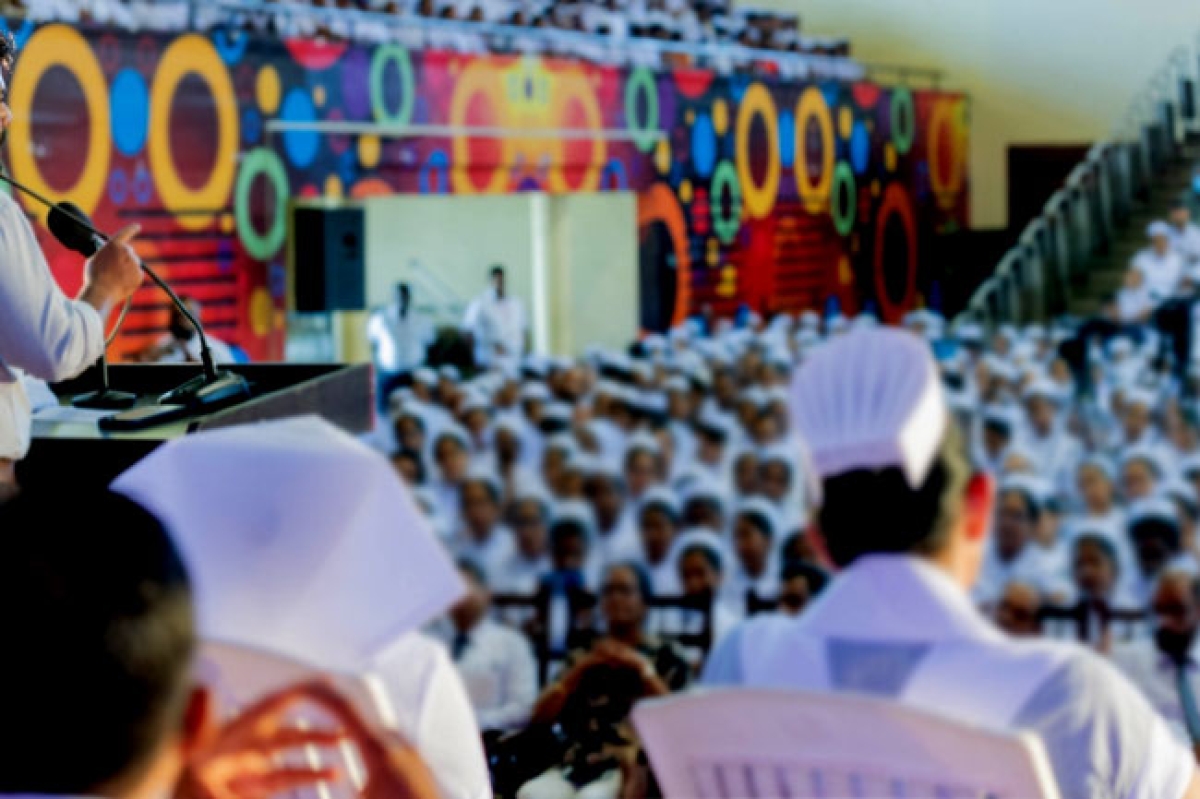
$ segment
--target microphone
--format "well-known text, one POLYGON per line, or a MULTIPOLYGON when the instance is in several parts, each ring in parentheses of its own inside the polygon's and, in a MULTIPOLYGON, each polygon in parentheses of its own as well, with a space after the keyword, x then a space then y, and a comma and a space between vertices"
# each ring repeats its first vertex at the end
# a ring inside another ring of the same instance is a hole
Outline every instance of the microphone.
MULTIPOLYGON (((250 387, 242 376, 216 369, 207 336, 200 321, 164 279, 139 258, 138 262, 141 269, 168 297, 174 306, 191 324, 199 337, 203 374, 164 394, 158 399, 161 404, 193 407, 223 404, 250 396, 250 387)), ((79 207, 68 201, 54 203, 40 194, 17 182, 0 165, 0 180, 49 208, 47 224, 55 238, 67 248, 89 258, 105 245, 109 237, 92 226, 90 218, 79 207)), ((102 356, 102 378, 104 386, 107 393, 107 360, 102 356)))

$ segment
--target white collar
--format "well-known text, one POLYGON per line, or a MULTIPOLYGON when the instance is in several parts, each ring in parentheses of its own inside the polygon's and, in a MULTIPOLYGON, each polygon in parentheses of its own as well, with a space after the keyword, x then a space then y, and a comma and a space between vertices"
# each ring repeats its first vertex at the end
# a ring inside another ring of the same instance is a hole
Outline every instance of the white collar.
POLYGON ((945 641, 959 639, 1002 641, 1004 636, 973 605, 967 593, 942 570, 921 558, 905 555, 872 555, 862 557, 835 578, 832 584, 801 617, 800 623, 809 632, 822 637, 850 639, 905 641, 945 641))

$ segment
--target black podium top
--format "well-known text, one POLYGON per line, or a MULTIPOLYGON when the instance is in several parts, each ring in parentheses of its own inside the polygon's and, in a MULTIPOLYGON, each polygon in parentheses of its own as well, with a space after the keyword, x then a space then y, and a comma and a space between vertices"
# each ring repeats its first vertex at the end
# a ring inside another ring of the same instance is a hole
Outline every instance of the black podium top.
MULTIPOLYGON (((195 432, 303 415, 319 415, 354 435, 371 431, 373 419, 370 367, 366 365, 250 364, 221 367, 242 376, 251 384, 252 398, 209 413, 198 413, 173 422, 133 432, 104 432, 98 424, 98 413, 69 410, 71 398, 98 388, 98 373, 90 371, 78 379, 52 387, 63 406, 34 413, 33 442, 28 457, 17 466, 19 479, 24 486, 107 485, 119 474, 166 441, 195 432)), ((198 364, 176 365, 116 365, 109 367, 110 388, 135 394, 145 403, 152 404, 158 396, 202 373, 198 364)))

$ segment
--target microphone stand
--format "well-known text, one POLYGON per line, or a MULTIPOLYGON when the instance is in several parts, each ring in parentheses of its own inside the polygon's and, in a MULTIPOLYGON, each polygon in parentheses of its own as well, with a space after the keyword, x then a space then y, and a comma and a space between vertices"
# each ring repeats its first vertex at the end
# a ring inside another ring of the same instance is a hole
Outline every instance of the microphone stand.
POLYGON ((97 391, 79 395, 72 400, 73 407, 84 409, 107 410, 123 411, 133 407, 137 401, 137 395, 131 393, 112 390, 110 386, 107 357, 103 352, 97 362, 100 378, 101 388, 97 391))
MULTIPOLYGON (((181 410, 190 413, 228 404, 252 396, 249 384, 241 375, 217 370, 203 325, 171 287, 139 257, 138 266, 168 297, 176 309, 191 323, 199 337, 203 373, 157 398, 162 412, 156 415, 152 409, 137 409, 126 414, 119 414, 101 422, 115 421, 114 427, 146 427, 179 417, 181 410)), ((85 213, 69 203, 54 203, 37 192, 15 181, 0 164, 0 180, 47 207, 53 213, 61 213, 81 230, 104 243, 109 237, 92 226, 85 213)), ((108 388, 107 359, 102 355, 100 362, 103 389, 81 398, 90 404, 77 406, 108 409, 129 408, 112 404, 125 401, 120 392, 113 392, 108 388)), ((91 250, 80 243, 62 242, 89 258, 91 250)))

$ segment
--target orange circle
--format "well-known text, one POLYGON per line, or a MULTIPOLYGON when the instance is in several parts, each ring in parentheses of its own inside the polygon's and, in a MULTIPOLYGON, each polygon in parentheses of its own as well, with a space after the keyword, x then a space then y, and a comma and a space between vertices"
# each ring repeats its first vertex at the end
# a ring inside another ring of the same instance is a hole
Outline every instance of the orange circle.
POLYGON ((687 318, 690 301, 691 257, 687 223, 683 212, 673 191, 666 184, 656 183, 640 195, 638 205, 638 229, 642 230, 655 222, 661 222, 669 233, 676 262, 676 294, 671 326, 681 325, 687 318))

